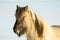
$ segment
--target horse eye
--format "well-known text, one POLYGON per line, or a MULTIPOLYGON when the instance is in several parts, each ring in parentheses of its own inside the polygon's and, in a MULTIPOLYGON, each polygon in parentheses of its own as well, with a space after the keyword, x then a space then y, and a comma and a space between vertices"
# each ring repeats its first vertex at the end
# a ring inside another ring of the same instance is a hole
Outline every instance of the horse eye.
POLYGON ((24 20, 25 16, 21 19, 24 20))
POLYGON ((25 17, 21 17, 23 18, 19 19, 19 21, 23 21, 25 17))
POLYGON ((25 17, 24 15, 23 20, 25 17))

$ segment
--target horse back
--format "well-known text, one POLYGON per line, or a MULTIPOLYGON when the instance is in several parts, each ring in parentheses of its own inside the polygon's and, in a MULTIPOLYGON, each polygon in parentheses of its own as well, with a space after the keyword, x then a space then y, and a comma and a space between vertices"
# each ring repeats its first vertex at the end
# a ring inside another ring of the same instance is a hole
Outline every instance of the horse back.
POLYGON ((60 26, 56 25, 52 25, 54 26, 51 26, 56 35, 56 37, 60 40, 60 26))

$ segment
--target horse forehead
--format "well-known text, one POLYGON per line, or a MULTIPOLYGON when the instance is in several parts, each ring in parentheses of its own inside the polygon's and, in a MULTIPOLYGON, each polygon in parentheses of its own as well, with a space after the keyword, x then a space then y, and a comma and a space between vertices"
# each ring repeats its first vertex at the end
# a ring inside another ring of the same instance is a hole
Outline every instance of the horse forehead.
POLYGON ((22 18, 23 16, 28 17, 29 16, 29 12, 26 11, 24 12, 21 14, 20 14, 22 18))

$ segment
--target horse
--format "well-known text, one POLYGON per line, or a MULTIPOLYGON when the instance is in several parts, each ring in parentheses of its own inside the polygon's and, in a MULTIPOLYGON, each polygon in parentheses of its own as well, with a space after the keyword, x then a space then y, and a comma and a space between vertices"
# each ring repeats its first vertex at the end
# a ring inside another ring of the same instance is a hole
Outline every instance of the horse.
POLYGON ((28 40, 58 40, 58 37, 57 39, 56 35, 54 31, 47 23, 44 19, 35 13, 31 11, 31 9, 27 6, 29 5, 27 5, 23 7, 19 7, 17 4, 16 14, 15 12, 16 21, 13 28, 14 33, 16 33, 19 37, 24 34, 26 35, 27 39, 28 40))

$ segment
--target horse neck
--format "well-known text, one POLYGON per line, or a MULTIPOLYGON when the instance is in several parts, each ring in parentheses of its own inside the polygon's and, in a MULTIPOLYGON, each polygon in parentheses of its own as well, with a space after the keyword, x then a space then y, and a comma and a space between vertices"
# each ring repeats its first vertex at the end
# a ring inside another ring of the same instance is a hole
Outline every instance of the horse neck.
POLYGON ((34 24, 31 24, 32 28, 29 30, 28 31, 27 35, 26 33, 27 37, 27 40, 41 40, 41 37, 38 36, 37 30, 35 30, 35 28, 34 24))
MULTIPOLYGON (((42 38, 38 36, 37 32, 32 33, 31 30, 29 34, 27 34, 27 40, 42 40, 42 38)), ((33 30, 32 29, 32 31, 33 31, 33 30)))

